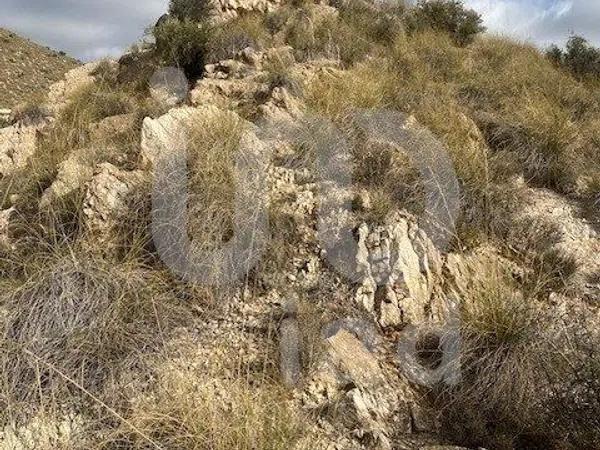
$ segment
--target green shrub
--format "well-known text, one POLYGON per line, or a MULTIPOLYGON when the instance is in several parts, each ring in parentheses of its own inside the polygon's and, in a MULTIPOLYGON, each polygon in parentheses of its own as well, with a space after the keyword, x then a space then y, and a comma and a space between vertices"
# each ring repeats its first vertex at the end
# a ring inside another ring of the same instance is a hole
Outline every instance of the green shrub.
POLYGON ((207 18, 211 8, 211 3, 207 0, 171 0, 169 6, 169 14, 180 21, 191 20, 189 21, 200 22, 207 18))
POLYGON ((580 36, 574 35, 568 41, 564 51, 555 45, 551 46, 545 54, 555 65, 563 67, 567 69, 577 78, 582 79, 590 76, 595 77, 600 76, 600 49, 591 46, 586 39, 580 36))
POLYGON ((458 45, 462 46, 470 44, 478 33, 485 31, 481 17, 476 11, 465 8, 461 0, 431 0, 433 1, 420 0, 412 14, 407 20, 409 30, 414 31, 418 31, 430 28, 435 30, 448 32, 453 38, 458 45))
POLYGON ((563 64, 563 59, 564 55, 562 49, 561 49, 556 45, 554 44, 548 48, 546 52, 546 56, 551 62, 557 66, 559 66, 563 64))
POLYGON ((196 78, 201 75, 203 71, 209 34, 206 26, 186 19, 182 21, 172 19, 166 21, 158 27, 154 29, 154 34, 156 41, 156 52, 158 57, 163 64, 169 66, 175 66, 181 68, 189 78, 196 78))

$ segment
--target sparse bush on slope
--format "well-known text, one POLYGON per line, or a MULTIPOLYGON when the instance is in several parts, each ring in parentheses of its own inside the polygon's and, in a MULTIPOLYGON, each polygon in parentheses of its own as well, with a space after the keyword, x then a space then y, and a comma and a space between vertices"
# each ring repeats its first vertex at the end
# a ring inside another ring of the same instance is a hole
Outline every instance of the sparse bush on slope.
MULTIPOLYGON (((307 90, 308 104, 342 126, 352 108, 392 108, 412 114, 447 147, 463 189, 465 207, 479 212, 472 214, 488 236, 495 226, 489 220, 498 215, 493 211, 508 198, 507 182, 520 175, 533 184, 592 198, 600 171, 598 164, 599 141, 594 130, 600 107, 592 85, 579 83, 569 75, 555 68, 533 47, 491 37, 482 38, 466 49, 453 44, 448 36, 430 31, 422 31, 409 36, 399 36, 385 51, 386 58, 375 58, 335 76, 323 75, 307 90)), ((392 207, 396 202, 386 202, 392 207)))
POLYGON ((587 77, 596 78, 600 76, 600 49, 593 47, 585 38, 575 35, 570 37, 566 45, 566 49, 562 50, 555 45, 551 46, 546 53, 548 58, 559 67, 563 67, 570 71, 573 75, 579 79, 583 79, 587 77))
POLYGON ((7 314, 2 323, 0 402, 3 422, 8 419, 5 415, 27 413, 38 405, 62 395, 67 399, 69 392, 84 399, 85 395, 72 380, 90 391, 99 392, 104 381, 127 362, 127 358, 143 350, 157 349, 160 341, 155 338, 185 319, 184 308, 180 307, 158 275, 133 264, 112 265, 101 259, 77 252, 29 261, 27 268, 27 277, 18 288, 0 292, 0 301, 7 314))
POLYGON ((455 386, 436 389, 434 403, 440 408, 445 431, 456 441, 468 446, 511 450, 517 448, 563 448, 569 442, 579 448, 591 448, 599 437, 597 415, 600 409, 597 397, 600 387, 597 381, 600 354, 598 338, 594 336, 593 325, 576 314, 568 319, 558 316, 535 298, 537 286, 533 286, 533 290, 515 279, 499 261, 492 261, 483 264, 479 261, 470 271, 468 288, 461 292, 461 382, 455 386))
POLYGON ((169 14, 173 17, 181 21, 190 20, 188 21, 200 22, 206 20, 212 6, 210 0, 170 0, 169 7, 169 14))
POLYGON ((155 50, 159 59, 164 66, 174 66, 182 69, 190 79, 194 79, 200 76, 204 69, 208 38, 208 30, 205 25, 199 23, 188 19, 179 20, 170 18, 152 31, 156 40, 156 46, 155 50))
POLYGON ((476 11, 466 8, 461 0, 420 0, 408 20, 408 26, 410 30, 422 30, 428 28, 449 33, 458 45, 464 46, 472 42, 476 35, 485 31, 481 17, 476 11))

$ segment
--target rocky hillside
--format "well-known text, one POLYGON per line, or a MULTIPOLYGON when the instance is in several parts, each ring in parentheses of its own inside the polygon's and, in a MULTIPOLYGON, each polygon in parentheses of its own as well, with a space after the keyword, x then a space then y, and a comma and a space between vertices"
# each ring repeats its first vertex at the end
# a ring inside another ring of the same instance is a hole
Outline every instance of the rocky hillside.
POLYGON ((156 30, 156 44, 136 50, 117 61, 100 61, 76 68, 50 87, 43 105, 0 131, 0 448, 268 450, 525 449, 596 448, 599 441, 600 293, 600 91, 595 81, 581 81, 551 63, 535 48, 482 34, 474 11, 459 15, 474 26, 446 28, 445 8, 393 5, 361 0, 325 3, 224 1, 197 17, 173 0, 171 14, 156 30))
POLYGON ((67 71, 77 66, 78 62, 62 53, 41 46, 10 31, 0 28, 0 109, 10 109, 20 103, 29 101, 47 90, 51 84, 61 79, 67 71))

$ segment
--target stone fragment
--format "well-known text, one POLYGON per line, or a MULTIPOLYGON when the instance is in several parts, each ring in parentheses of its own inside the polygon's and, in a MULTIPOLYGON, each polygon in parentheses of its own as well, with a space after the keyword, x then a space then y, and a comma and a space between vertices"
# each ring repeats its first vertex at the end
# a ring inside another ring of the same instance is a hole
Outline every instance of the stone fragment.
POLYGON ((16 124, 9 127, 0 129, 0 176, 8 176, 19 170, 25 168, 30 157, 35 154, 38 136, 38 132, 43 128, 44 124, 22 126, 21 124, 16 124))
POLYGON ((442 263, 440 254, 431 241, 419 227, 414 218, 404 214, 396 213, 389 217, 384 225, 370 228, 367 224, 362 224, 358 232, 359 238, 356 264, 360 279, 355 297, 356 303, 375 316, 379 324, 384 328, 396 328, 408 323, 420 323, 428 319, 434 294, 434 288, 437 280, 441 274, 442 263))
POLYGON ((121 170, 109 163, 103 163, 97 166, 91 179, 87 184, 87 190, 83 206, 84 224, 89 232, 94 236, 94 243, 99 245, 105 249, 110 249, 118 246, 120 237, 117 231, 130 212, 132 196, 135 192, 144 182, 146 178, 145 173, 141 171, 127 171, 121 170))

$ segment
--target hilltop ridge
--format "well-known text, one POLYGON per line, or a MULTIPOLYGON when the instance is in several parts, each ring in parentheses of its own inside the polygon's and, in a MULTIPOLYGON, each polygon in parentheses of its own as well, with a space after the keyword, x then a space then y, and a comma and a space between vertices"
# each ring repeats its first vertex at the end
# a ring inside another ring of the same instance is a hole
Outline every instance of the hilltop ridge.
POLYGON ((262 0, 171 0, 169 12, 152 31, 156 41, 135 47, 118 60, 105 60, 78 66, 49 88, 45 99, 20 109, 0 132, 0 449, 392 450, 545 449, 597 448, 600 435, 600 78, 569 67, 591 53, 581 46, 553 60, 532 46, 485 34, 480 16, 457 0, 428 0, 411 6, 374 0, 290 1, 262 0))
POLYGON ((81 64, 75 59, 70 57, 63 53, 38 44, 9 30, 0 28, 0 109, 13 107, 22 102, 27 102, 37 95, 46 91, 51 84, 61 79, 66 72, 81 64))

